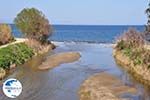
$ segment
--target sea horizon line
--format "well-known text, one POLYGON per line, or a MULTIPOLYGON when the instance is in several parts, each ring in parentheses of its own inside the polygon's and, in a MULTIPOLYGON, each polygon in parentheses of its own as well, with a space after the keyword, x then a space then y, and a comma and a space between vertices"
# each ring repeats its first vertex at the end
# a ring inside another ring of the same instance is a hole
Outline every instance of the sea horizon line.
MULTIPOLYGON (((134 25, 130 24, 109 24, 111 25, 105 24, 51 24, 53 27, 53 25, 56 26, 145 26, 145 24, 141 25, 143 24, 136 24, 138 25, 132 24, 134 25)), ((14 23, 6 23, 4 24, 14 25, 14 23)))

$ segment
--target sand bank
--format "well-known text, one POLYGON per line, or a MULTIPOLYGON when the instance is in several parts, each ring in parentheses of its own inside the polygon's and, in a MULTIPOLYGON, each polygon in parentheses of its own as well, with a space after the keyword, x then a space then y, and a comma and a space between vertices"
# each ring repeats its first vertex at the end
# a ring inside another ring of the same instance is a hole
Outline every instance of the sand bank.
POLYGON ((60 65, 61 64, 66 63, 70 63, 76 61, 80 58, 80 54, 76 52, 67 52, 65 53, 61 53, 55 54, 47 58, 46 61, 41 64, 38 68, 38 69, 43 70, 51 69, 55 67, 60 65))
POLYGON ((81 100, 126 100, 126 98, 117 98, 121 95, 125 93, 131 93, 135 94, 136 93, 136 89, 134 88, 129 87, 124 85, 120 80, 113 76, 106 73, 99 73, 101 74, 97 74, 91 77, 86 80, 85 81, 81 86, 79 91, 80 99, 81 100))

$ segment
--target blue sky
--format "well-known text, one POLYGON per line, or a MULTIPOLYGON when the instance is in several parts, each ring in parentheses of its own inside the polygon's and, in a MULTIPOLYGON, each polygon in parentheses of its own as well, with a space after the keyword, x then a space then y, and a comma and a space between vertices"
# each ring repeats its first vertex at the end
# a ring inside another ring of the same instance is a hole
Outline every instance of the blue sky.
POLYGON ((1 0, 0 5, 0 22, 3 23, 12 23, 15 17, 22 9, 26 7, 30 8, 33 7, 37 8, 43 12, 45 14, 52 24, 72 24, 76 25, 80 24, 97 25, 141 25, 145 24, 147 20, 144 11, 146 8, 148 4, 148 0, 1 0))

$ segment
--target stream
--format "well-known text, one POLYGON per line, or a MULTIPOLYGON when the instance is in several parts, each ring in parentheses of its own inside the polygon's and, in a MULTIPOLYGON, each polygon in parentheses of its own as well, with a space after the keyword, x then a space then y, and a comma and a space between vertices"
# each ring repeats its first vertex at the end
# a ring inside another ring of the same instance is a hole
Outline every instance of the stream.
MULTIPOLYGON (((51 70, 44 71, 40 71, 36 69, 40 63, 44 60, 42 56, 34 58, 25 64, 21 66, 18 66, 15 72, 8 76, 4 81, 9 78, 15 78, 19 80, 22 84, 23 88, 23 90, 20 96, 15 99, 16 100, 79 100, 79 98, 78 91, 82 82, 90 76, 96 74, 96 73, 105 72, 109 73, 115 76, 124 82, 124 84, 129 86, 134 87, 137 89, 138 93, 134 95, 127 94, 123 95, 130 99, 131 100, 150 100, 150 91, 147 90, 149 89, 144 88, 144 86, 135 81, 127 72, 123 70, 116 64, 114 59, 112 55, 113 48, 108 44, 77 43, 61 42, 57 42, 58 47, 53 51, 48 54, 48 56, 49 56, 53 54, 62 52, 75 51, 80 53, 81 55, 81 59, 73 63, 63 64, 51 70)), ((11 99, 7 98, 0 90, 0 100, 9 100, 11 99)), ((1 86, 2 88, 2 83, 1 86)))

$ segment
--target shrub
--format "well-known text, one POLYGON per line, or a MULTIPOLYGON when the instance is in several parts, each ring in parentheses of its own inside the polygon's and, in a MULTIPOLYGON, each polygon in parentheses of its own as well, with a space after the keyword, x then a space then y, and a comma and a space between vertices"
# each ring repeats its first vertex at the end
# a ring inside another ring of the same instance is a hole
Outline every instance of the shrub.
POLYGON ((11 33, 12 31, 11 32, 11 27, 8 25, 4 24, 0 24, 0 45, 1 45, 11 42, 13 39, 13 37, 11 33))
POLYGON ((142 52, 142 56, 143 64, 145 64, 149 69, 150 67, 150 50, 145 50, 142 52))
POLYGON ((123 52, 126 56, 131 57, 132 55, 132 49, 128 48, 125 48, 124 47, 123 52))
POLYGON ((23 63, 34 55, 33 50, 27 46, 27 45, 23 43, 18 43, 20 44, 15 44, 7 46, 8 47, 2 48, 0 50, 0 67, 5 69, 9 69, 10 65, 15 64, 20 65, 18 64, 23 64, 23 63))
POLYGON ((126 45, 126 42, 123 40, 119 40, 119 41, 116 46, 117 50, 121 50, 125 49, 126 45))
POLYGON ((141 33, 136 31, 137 30, 131 29, 130 29, 121 36, 119 38, 117 42, 117 46, 116 47, 117 49, 130 48, 136 48, 143 47, 145 43, 144 39, 143 38, 141 33))
POLYGON ((148 50, 144 48, 145 42, 141 34, 141 33, 138 32, 132 29, 131 29, 126 32, 118 39, 116 47, 117 50, 121 51, 124 55, 128 57, 133 61, 134 65, 138 65, 147 66, 147 68, 150 68, 150 50, 148 50))
POLYGON ((135 48, 131 50, 133 51, 132 52, 130 58, 132 61, 133 59, 134 64, 137 65, 143 64, 143 60, 142 55, 144 51, 144 49, 140 48, 135 48))
POLYGON ((50 35, 51 35, 52 31, 51 25, 49 23, 48 19, 46 19, 44 14, 40 11, 34 8, 26 8, 22 10, 17 16, 14 21, 16 25, 21 31, 23 33, 29 38, 35 39, 41 42, 41 43, 45 43, 50 35))

